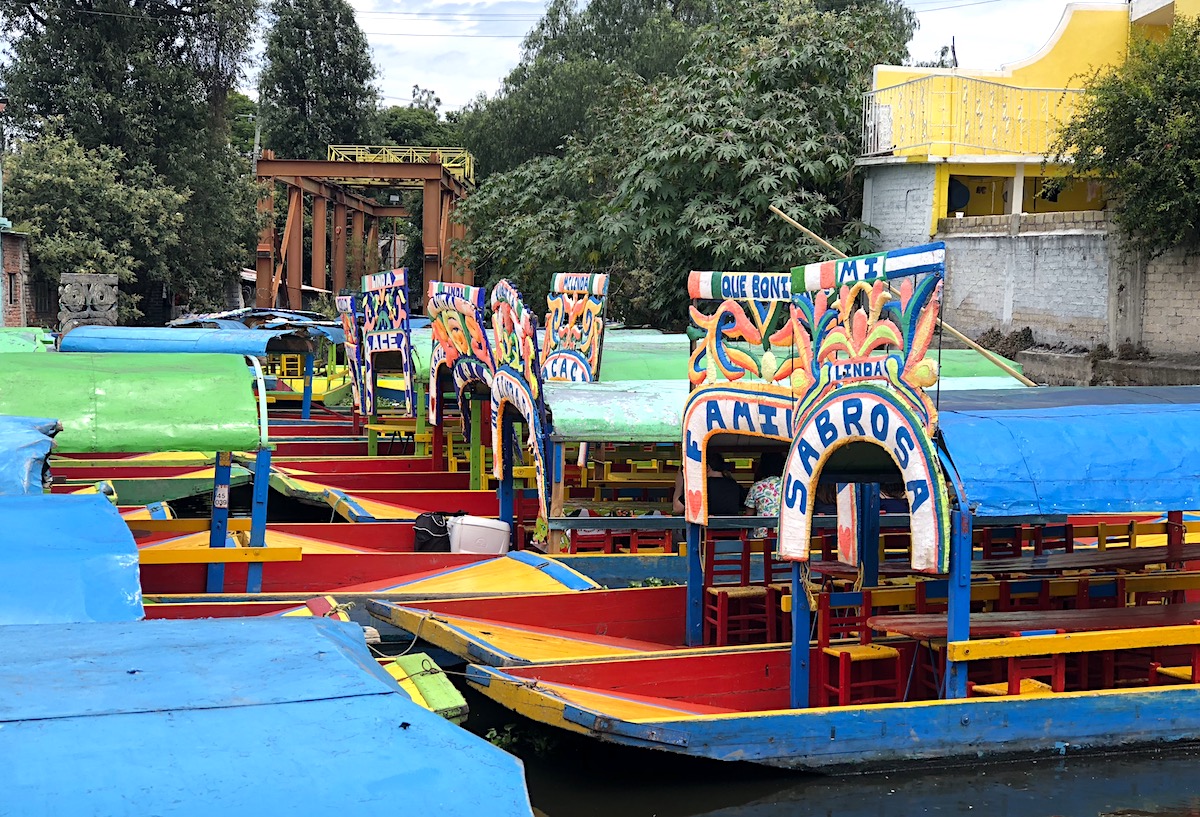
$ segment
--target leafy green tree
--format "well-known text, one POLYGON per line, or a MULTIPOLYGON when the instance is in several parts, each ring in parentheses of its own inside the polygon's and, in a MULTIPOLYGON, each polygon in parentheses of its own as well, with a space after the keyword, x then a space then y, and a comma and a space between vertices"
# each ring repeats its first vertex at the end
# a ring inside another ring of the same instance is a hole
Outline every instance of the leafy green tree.
MULTIPOLYGON (((188 197, 172 188, 146 164, 128 167, 122 152, 106 145, 86 152, 73 138, 49 132, 23 144, 5 163, 5 202, 8 214, 31 234, 30 253, 32 275, 55 284, 62 273, 115 273, 122 282, 171 280, 171 267, 181 245, 182 209, 188 197)), ((123 319, 136 318, 135 299, 123 297, 120 305, 123 319)))
POLYGON ((702 28, 677 74, 647 85, 631 81, 614 85, 593 115, 592 136, 568 139, 562 157, 547 155, 490 178, 459 210, 471 233, 461 249, 484 277, 512 277, 534 303, 546 290, 551 272, 586 270, 613 272, 614 306, 626 320, 679 327, 686 319, 685 277, 690 269, 758 270, 782 269, 817 258, 820 252, 767 210, 772 203, 851 254, 871 248, 866 228, 859 220, 862 190, 852 171, 860 149, 861 93, 868 88, 873 65, 902 61, 914 23, 911 13, 895 0, 853 3, 838 11, 823 11, 810 0, 732 2, 716 24, 702 28))
POLYGON ((1193 250, 1200 242, 1200 120, 1200 21, 1178 17, 1164 40, 1136 37, 1131 41, 1126 62, 1119 66, 1100 70, 1087 80, 1074 114, 1057 138, 1055 163, 1064 163, 1071 171, 1066 183, 1105 179, 1116 222, 1131 244, 1154 255, 1180 245, 1193 250))
POLYGON ((438 112, 442 101, 430 90, 413 85, 413 102, 408 106, 390 106, 379 111, 378 129, 385 144, 420 146, 441 146, 456 147, 461 146, 461 134, 456 122, 442 117, 438 112))
MULTIPOLYGON (((181 196, 180 246, 187 249, 172 258, 161 280, 198 307, 219 305, 226 284, 248 260, 258 221, 253 204, 257 193, 247 164, 231 149, 226 99, 248 55, 258 0, 157 0, 153 2, 102 0, 84 5, 70 0, 21 0, 9 6, 0 23, 10 43, 10 59, 0 72, 11 100, 8 109, 20 137, 32 138, 51 131, 72 136, 84 150, 117 148, 126 175, 145 164, 181 196)), ((157 283, 146 266, 127 286, 135 293, 157 283)))
POLYGON ((372 144, 375 140, 374 127, 378 93, 374 85, 376 74, 366 37, 356 22, 354 10, 346 0, 271 0, 268 10, 270 26, 266 39, 265 62, 259 83, 264 145, 285 158, 325 159, 329 144, 372 144))
POLYGON ((552 0, 543 18, 524 41, 522 61, 509 73, 496 97, 479 97, 464 109, 461 120, 464 144, 473 152, 483 173, 502 172, 536 156, 561 155, 569 136, 587 133, 589 108, 624 77, 643 83, 673 73, 690 47, 696 26, 713 18, 712 5, 701 0, 593 0, 581 8, 572 0, 552 0))
POLYGON ((237 154, 254 159, 253 154, 258 113, 256 102, 243 93, 232 91, 229 96, 227 106, 227 125, 229 132, 230 145, 237 154))

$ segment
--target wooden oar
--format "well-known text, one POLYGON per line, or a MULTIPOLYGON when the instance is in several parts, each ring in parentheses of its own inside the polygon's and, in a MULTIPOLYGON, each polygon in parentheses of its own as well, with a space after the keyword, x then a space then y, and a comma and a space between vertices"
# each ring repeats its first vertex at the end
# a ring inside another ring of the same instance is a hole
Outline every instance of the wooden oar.
MULTIPOLYGON (((958 330, 942 321, 939 316, 938 323, 943 329, 972 349, 978 352, 990 361, 1026 386, 1037 386, 1037 384, 1009 365, 997 355, 981 346, 958 330)), ((814 241, 839 257, 844 258, 849 257, 837 248, 789 216, 774 205, 770 205, 769 210, 794 227, 798 229, 814 241)), ((888 289, 893 295, 897 294, 894 288, 888 285, 888 289)))

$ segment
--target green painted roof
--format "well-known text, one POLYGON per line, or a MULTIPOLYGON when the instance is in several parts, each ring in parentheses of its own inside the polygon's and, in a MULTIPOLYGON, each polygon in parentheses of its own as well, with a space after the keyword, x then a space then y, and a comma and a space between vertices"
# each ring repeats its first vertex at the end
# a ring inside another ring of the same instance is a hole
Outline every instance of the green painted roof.
POLYGON ((546 401, 553 415, 551 439, 563 441, 650 443, 677 442, 682 434, 682 417, 689 391, 687 380, 671 380, 582 383, 551 382, 546 384, 546 401))
POLYGON ((242 356, 213 354, 122 354, 58 353, 50 355, 11 355, 4 359, 7 375, 0 383, 0 414, 58 418, 64 429, 55 439, 55 450, 66 453, 193 451, 209 452, 254 450, 259 444, 258 410, 252 387, 253 379, 242 356))
POLYGON ((21 353, 54 351, 54 340, 51 334, 39 327, 0 327, 0 353, 21 353))
MULTIPOLYGON (((997 377, 1013 379, 1006 372, 979 353, 971 349, 942 350, 940 357, 940 377, 945 378, 974 377, 997 377)), ((1023 371, 1021 365, 1013 361, 1001 357, 1007 364, 1019 372, 1023 371)), ((939 359, 938 349, 932 348, 927 355, 928 358, 939 359)))

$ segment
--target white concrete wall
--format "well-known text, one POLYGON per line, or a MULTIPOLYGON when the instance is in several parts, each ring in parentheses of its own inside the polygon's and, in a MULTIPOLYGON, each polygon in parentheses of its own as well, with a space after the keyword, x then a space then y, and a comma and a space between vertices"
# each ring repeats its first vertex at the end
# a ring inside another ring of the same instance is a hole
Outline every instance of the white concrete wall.
POLYGON ((1056 213, 1019 216, 997 216, 941 220, 936 238, 947 245, 947 266, 943 316, 948 323, 973 337, 992 327, 1007 331, 1030 327, 1038 343, 1089 346, 1109 342, 1109 292, 1110 246, 1101 214, 1056 213))
POLYGON ((901 164, 878 165, 861 168, 864 178, 864 204, 863 221, 879 231, 877 247, 880 251, 929 243, 934 191, 935 168, 929 163, 906 163, 901 164))

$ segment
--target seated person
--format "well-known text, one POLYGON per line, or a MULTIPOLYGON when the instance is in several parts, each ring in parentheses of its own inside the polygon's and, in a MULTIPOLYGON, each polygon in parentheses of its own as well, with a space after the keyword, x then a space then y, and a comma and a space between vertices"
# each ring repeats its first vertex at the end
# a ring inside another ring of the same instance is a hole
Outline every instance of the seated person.
MULTIPOLYGON (((711 452, 708 456, 707 487, 709 516, 736 516, 742 513, 743 488, 728 474, 729 467, 722 455, 711 452)), ((677 472, 672 499, 672 511, 676 514, 683 514, 685 510, 684 485, 684 472, 682 468, 677 472)))
POLYGON ((708 462, 707 481, 708 516, 737 516, 742 513, 744 494, 742 487, 728 473, 730 469, 724 457, 718 453, 710 452, 707 457, 708 462))
MULTIPOLYGON (((778 517, 780 509, 781 479, 784 466, 784 458, 781 452, 766 452, 761 456, 755 480, 745 499, 746 515, 778 517)), ((750 537, 757 539, 765 538, 768 534, 768 528, 755 528, 750 537)))

